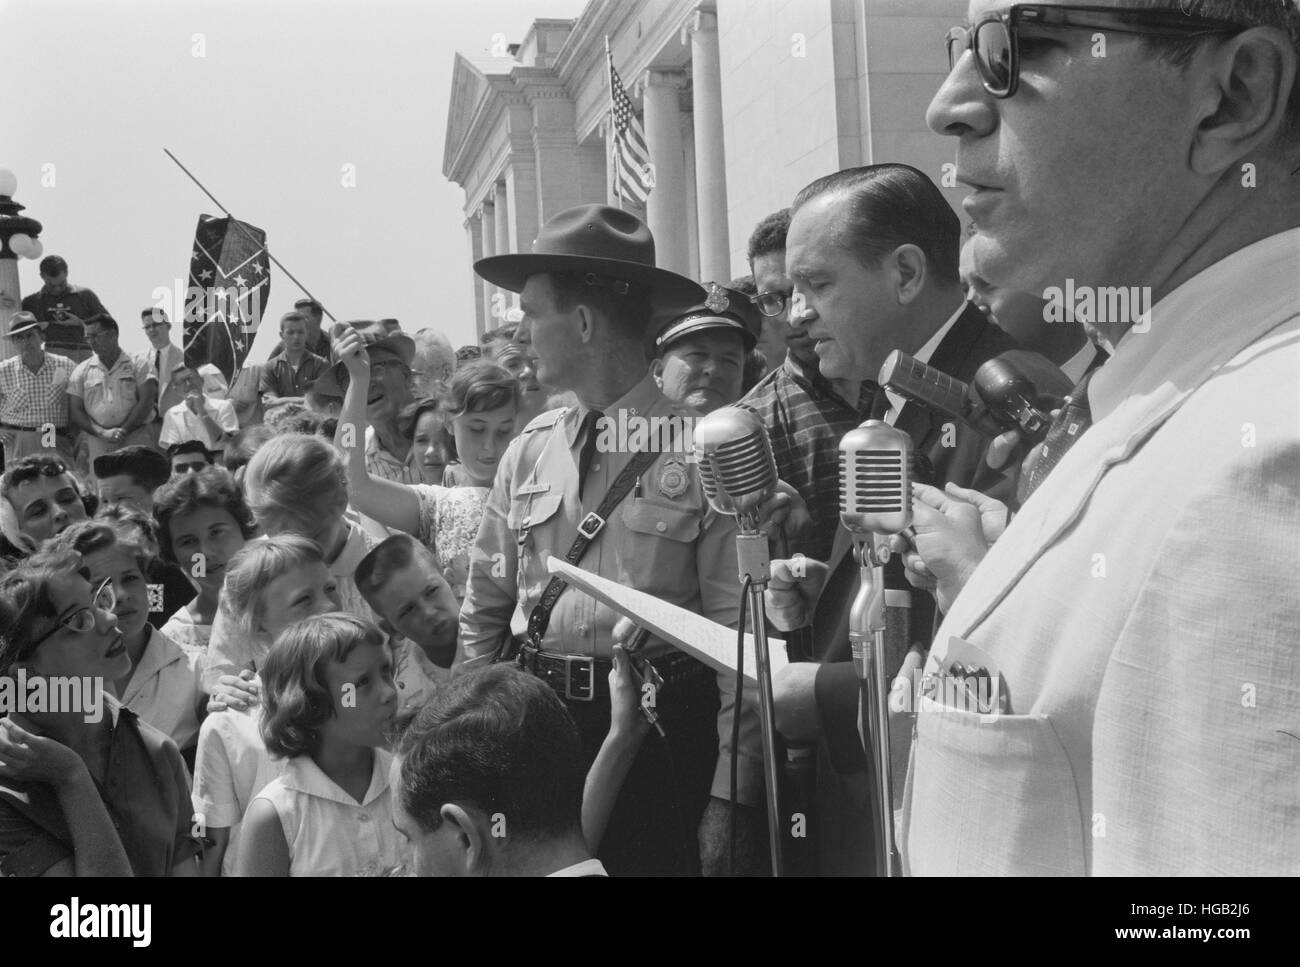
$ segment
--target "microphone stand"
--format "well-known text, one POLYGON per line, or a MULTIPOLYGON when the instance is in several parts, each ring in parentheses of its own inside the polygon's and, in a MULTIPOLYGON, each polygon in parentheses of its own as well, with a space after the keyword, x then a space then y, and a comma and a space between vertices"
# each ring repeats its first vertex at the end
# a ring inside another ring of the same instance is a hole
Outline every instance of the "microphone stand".
MULTIPOLYGON (((769 840, 773 876, 783 876, 783 871, 776 735, 770 656, 766 630, 764 591, 771 577, 770 558, 767 536, 757 529, 757 521, 743 521, 736 539, 740 581, 749 578, 749 612, 757 662, 755 672, 759 685, 760 713, 769 840)), ((738 715, 741 695, 736 696, 738 715)))
POLYGON ((875 859, 877 876, 889 877, 901 875, 901 865, 895 842, 889 734, 885 636, 886 627, 884 606, 885 592, 884 565, 889 560, 890 553, 883 535, 870 535, 866 540, 855 540, 855 557, 860 567, 860 589, 852 605, 849 622, 849 635, 855 669, 860 679, 861 697, 861 730, 868 752, 870 781, 877 822, 875 859))

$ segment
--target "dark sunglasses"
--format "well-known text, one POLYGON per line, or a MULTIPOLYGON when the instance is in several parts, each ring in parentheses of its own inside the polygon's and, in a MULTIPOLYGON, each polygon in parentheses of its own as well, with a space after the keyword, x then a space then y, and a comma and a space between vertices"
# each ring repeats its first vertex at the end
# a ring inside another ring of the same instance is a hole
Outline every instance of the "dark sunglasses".
POLYGON ((1079 5, 1014 4, 979 21, 972 27, 957 26, 949 30, 945 37, 950 73, 966 50, 974 52, 978 72, 985 89, 995 98, 1010 98, 1018 89, 1021 34, 1071 28, 1088 28, 1177 39, 1217 34, 1237 33, 1248 29, 1248 25, 1186 15, 1174 9, 1135 9, 1079 5))

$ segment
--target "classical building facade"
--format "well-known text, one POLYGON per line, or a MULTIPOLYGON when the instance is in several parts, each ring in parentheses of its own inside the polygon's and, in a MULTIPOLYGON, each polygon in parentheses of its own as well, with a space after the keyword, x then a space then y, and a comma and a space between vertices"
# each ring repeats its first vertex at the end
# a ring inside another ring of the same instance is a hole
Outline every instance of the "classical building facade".
MULTIPOLYGON (((659 264, 702 281, 724 281, 745 272, 745 242, 762 216, 788 205, 799 188, 821 175, 849 166, 892 161, 914 164, 946 189, 955 207, 962 193, 952 182, 953 142, 927 130, 924 110, 946 73, 943 33, 966 15, 963 0, 592 0, 576 20, 538 19, 520 41, 479 54, 456 54, 442 172, 464 189, 469 260, 505 251, 527 251, 541 223, 576 203, 617 202, 611 180, 607 44, 644 126, 657 182, 643 213, 656 238, 659 264)), ((477 279, 465 264, 473 284, 478 334, 498 325, 517 298, 477 279)))

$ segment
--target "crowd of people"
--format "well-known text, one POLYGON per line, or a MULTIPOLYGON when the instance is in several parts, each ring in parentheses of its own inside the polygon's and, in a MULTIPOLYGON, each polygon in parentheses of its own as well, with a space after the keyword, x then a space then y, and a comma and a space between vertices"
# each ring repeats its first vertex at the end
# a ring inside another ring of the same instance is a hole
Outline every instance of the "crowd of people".
POLYGON ((839 875, 879 869, 879 825, 896 822, 903 871, 914 873, 1259 873, 1300 871, 1295 574, 1300 567, 1300 375, 1299 10, 1278 0, 1204 1, 1191 13, 1166 3, 1066 7, 1041 23, 983 1, 948 38, 952 70, 927 112, 931 128, 956 140, 958 177, 972 188, 966 228, 932 178, 908 164, 881 163, 825 174, 751 229, 745 277, 700 283, 656 266, 654 238, 637 215, 601 204, 578 205, 547 220, 529 251, 485 257, 474 270, 519 306, 471 347, 383 318, 322 326, 322 305, 307 297, 282 317, 272 357, 228 382, 214 367, 191 367, 161 309, 139 313, 150 352, 123 352, 116 321, 55 255, 8 328, 18 354, 0 364, 1 679, 13 683, 97 682, 104 712, 29 702, 0 718, 0 871, 7 875, 757 875, 771 872, 758 693, 670 642, 618 623, 618 613, 551 574, 555 557, 735 630, 742 617, 733 518, 709 505, 688 437, 629 447, 623 428, 744 407, 766 427, 780 482, 759 510, 772 559, 766 620, 789 654, 774 678, 785 870, 839 875), (862 569, 839 515, 839 440, 869 419, 906 431, 915 448, 913 519, 885 568, 889 674, 904 701, 891 708, 897 816, 879 817, 848 630, 862 569), (895 350, 968 384, 990 359, 1012 362, 1052 421, 1042 440, 963 421, 879 385, 881 366, 895 350), (1148 311, 1052 314, 1050 289, 1146 288, 1148 311), (993 706, 954 706, 943 681, 994 680, 993 706), (1112 32, 1105 61, 1085 56, 1092 30, 1112 32))

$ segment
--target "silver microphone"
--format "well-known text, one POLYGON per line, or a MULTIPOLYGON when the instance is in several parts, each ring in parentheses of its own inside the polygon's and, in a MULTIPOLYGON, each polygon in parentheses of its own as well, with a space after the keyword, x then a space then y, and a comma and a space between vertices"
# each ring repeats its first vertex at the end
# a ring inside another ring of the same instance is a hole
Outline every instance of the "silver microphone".
POLYGON ((755 413, 738 407, 722 407, 701 419, 694 429, 694 449, 699 461, 701 479, 706 498, 713 509, 719 513, 737 516, 743 533, 757 530, 757 511, 759 506, 776 492, 777 472, 771 444, 765 427, 755 413))
POLYGON ((865 539, 869 534, 890 535, 905 531, 912 523, 911 497, 913 466, 913 442, 908 434, 882 421, 870 420, 843 436, 839 444, 841 522, 856 538, 865 539))

